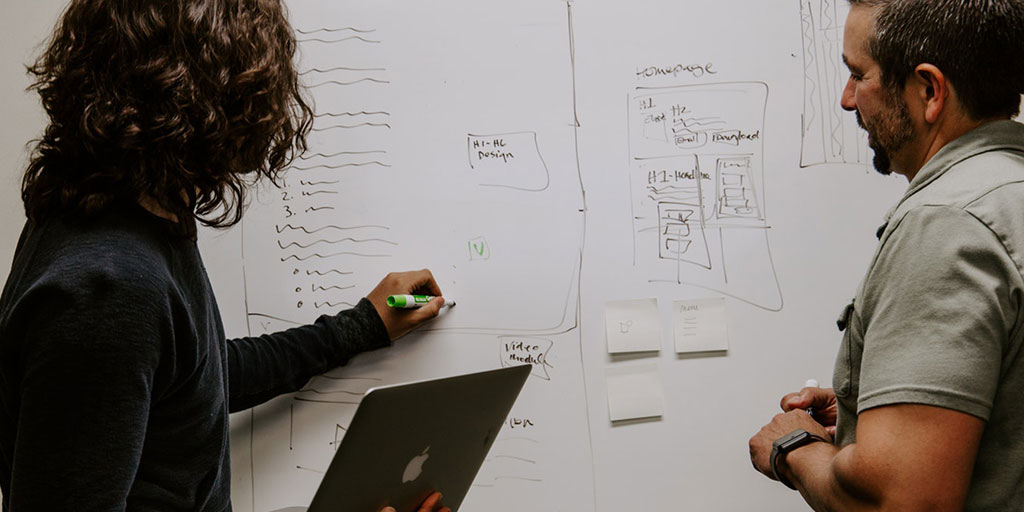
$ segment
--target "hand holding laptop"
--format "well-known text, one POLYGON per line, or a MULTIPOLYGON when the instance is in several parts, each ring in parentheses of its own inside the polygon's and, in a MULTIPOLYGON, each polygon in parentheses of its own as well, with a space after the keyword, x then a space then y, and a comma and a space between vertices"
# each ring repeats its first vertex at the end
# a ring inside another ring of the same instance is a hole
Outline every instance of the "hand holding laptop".
POLYGON ((389 512, 453 512, 458 511, 493 443, 497 438, 516 399, 534 368, 528 364, 430 380, 370 388, 363 397, 306 512, 370 511, 389 512), (419 418, 416 422, 396 421, 399 416, 419 418), (443 505, 438 490, 445 492, 443 505))
MULTIPOLYGON (((441 493, 437 492, 428 497, 416 512, 434 512, 435 507, 439 505, 442 497, 441 493)), ((394 508, 390 507, 386 507, 379 512, 397 512, 394 508)), ((451 512, 451 509, 447 507, 443 507, 436 512, 451 512)))

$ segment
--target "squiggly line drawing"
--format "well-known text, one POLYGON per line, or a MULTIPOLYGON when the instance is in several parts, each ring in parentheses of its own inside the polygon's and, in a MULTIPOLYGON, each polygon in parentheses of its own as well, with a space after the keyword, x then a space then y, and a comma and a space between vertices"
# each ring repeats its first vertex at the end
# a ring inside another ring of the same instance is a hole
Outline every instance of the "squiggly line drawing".
POLYGON ((304 35, 308 35, 320 32, 335 33, 339 32, 350 31, 358 33, 371 33, 376 31, 376 29, 360 29, 353 27, 343 27, 341 28, 320 28, 312 30, 306 31, 307 30, 296 29, 296 32, 304 35))
MULTIPOLYGON (((314 306, 318 309, 328 306, 332 307, 345 306, 351 308, 355 307, 355 305, 349 302, 341 301, 342 302, 331 303, 333 302, 315 303, 314 302, 314 306)), ((349 380, 349 378, 345 378, 333 377, 324 375, 319 376, 322 377, 334 380, 349 380)), ((381 380, 379 379, 364 379, 367 380, 381 380)))
POLYGON ((835 0, 801 0, 800 4, 803 68, 803 101, 801 153, 801 168, 825 164, 867 164, 870 158, 867 154, 867 146, 853 116, 842 111, 839 106, 840 99, 839 94, 844 88, 845 69, 841 60, 842 20, 844 13, 835 0))
POLYGON ((299 73, 301 75, 306 75, 314 73, 328 73, 336 71, 358 71, 363 72, 386 71, 386 68, 358 68, 337 66, 337 67, 323 69, 317 68, 312 68, 299 73))
POLYGON ((323 210, 333 210, 336 208, 329 206, 322 206, 320 207, 310 207, 305 210, 305 212, 315 212, 323 210))
POLYGON ((312 292, 321 291, 328 291, 334 289, 341 290, 341 291, 355 288, 355 285, 347 286, 343 286, 345 287, 334 285, 336 286, 330 286, 326 287, 320 286, 314 284, 312 288, 312 292))
POLYGON ((804 43, 803 48, 805 63, 804 67, 806 95, 805 104, 808 110, 805 114, 804 129, 804 136, 805 138, 816 121, 817 84, 815 80, 811 79, 811 72, 816 69, 817 64, 814 34, 813 13, 810 3, 805 3, 807 10, 802 17, 804 43))
POLYGON ((830 4, 830 0, 823 0, 822 11, 822 17, 824 21, 823 28, 828 29, 836 28, 838 20, 832 15, 831 9, 835 8, 830 4))
POLYGON ((302 171, 317 169, 338 169, 348 167, 361 167, 373 165, 389 168, 393 166, 379 161, 374 161, 370 162, 354 163, 334 165, 319 165, 304 167, 293 166, 291 169, 302 171))
POLYGON ((652 185, 648 187, 648 190, 657 194, 664 193, 671 190, 683 192, 689 192, 693 191, 693 187, 689 187, 674 185, 668 185, 664 187, 660 188, 652 185))
POLYGON ((372 40, 364 38, 360 36, 352 36, 334 40, 329 40, 317 38, 311 38, 297 39, 297 42, 317 42, 331 44, 344 42, 352 40, 358 40, 366 43, 373 44, 378 44, 382 42, 378 40, 372 40))
POLYGON ((694 118, 684 119, 679 122, 675 123, 674 126, 678 126, 681 125, 687 128, 694 126, 700 126, 715 125, 726 124, 725 121, 715 117, 705 117, 703 118, 694 118), (710 119, 715 119, 715 121, 705 122, 710 119))
MULTIPOLYGON (((842 155, 844 148, 844 137, 842 132, 844 127, 842 118, 835 115, 831 118, 830 138, 833 155, 842 155)), ((837 71, 840 67, 839 57, 832 53, 826 55, 830 71, 837 71)), ((830 103, 834 103, 831 99, 833 95, 829 93, 830 103)), ((839 82, 839 78, 835 78, 835 82, 839 82)))
POLYGON ((344 152, 333 153, 333 154, 316 153, 309 155, 304 155, 299 158, 302 160, 310 160, 316 157, 329 158, 346 155, 355 155, 378 154, 387 154, 387 151, 379 150, 373 151, 344 152))
POLYGON ((348 112, 326 113, 315 114, 314 118, 331 117, 345 117, 368 116, 379 115, 390 116, 391 114, 385 111, 360 111, 356 112, 348 112))
POLYGON ((371 82, 379 84, 390 84, 391 82, 387 80, 381 80, 373 78, 363 78, 357 80, 346 82, 335 80, 326 81, 321 83, 315 84, 310 86, 310 88, 315 88, 322 87, 328 85, 332 85, 349 86, 358 84, 364 82, 371 82))
POLYGON ((314 234, 328 229, 347 230, 351 230, 372 228, 377 229, 390 230, 389 227, 381 225, 367 225, 347 226, 329 225, 311 230, 303 226, 294 226, 290 224, 287 224, 283 226, 274 226, 278 234, 282 233, 286 229, 306 232, 306 234, 314 234))
POLYGON ((362 239, 353 238, 352 237, 335 240, 318 240, 304 245, 297 242, 292 242, 286 245, 282 244, 280 240, 276 241, 281 249, 286 249, 293 246, 305 249, 320 243, 331 244, 335 244, 347 242, 364 243, 378 242, 388 244, 395 246, 399 245, 398 243, 380 238, 362 239))
POLYGON ((333 181, 308 181, 300 180, 300 185, 313 186, 324 185, 337 184, 341 182, 337 180, 333 181))
POLYGON ((305 261, 313 258, 324 259, 345 255, 372 258, 386 258, 392 256, 388 254, 365 254, 347 251, 342 252, 327 254, 322 254, 316 253, 303 257, 293 254, 281 259, 282 263, 290 260, 305 261))
POLYGON ((302 197, 303 196, 310 197, 315 195, 324 194, 338 194, 338 192, 336 191, 316 190, 318 191, 308 192, 304 192, 306 191, 301 192, 302 197))
POLYGON ((343 129, 353 129, 362 127, 366 126, 373 127, 384 127, 388 129, 392 128, 390 124, 386 123, 372 123, 368 122, 354 125, 336 125, 324 128, 312 128, 311 131, 316 132, 328 131, 334 129, 342 128, 343 129))
MULTIPOLYGON (((342 305, 346 305, 352 307, 349 303, 345 302, 339 302, 335 303, 329 302, 322 302, 324 303, 315 302, 313 306, 317 309, 320 309, 324 307, 328 307, 335 308, 342 305)), ((337 402, 340 403, 347 403, 345 402, 337 402)))
POLYGON ((310 270, 305 271, 307 276, 317 275, 322 276, 326 276, 327 274, 336 273, 340 275, 352 275, 354 272, 344 272, 337 270, 332 269, 328 271, 324 272, 317 270, 310 271, 310 270))

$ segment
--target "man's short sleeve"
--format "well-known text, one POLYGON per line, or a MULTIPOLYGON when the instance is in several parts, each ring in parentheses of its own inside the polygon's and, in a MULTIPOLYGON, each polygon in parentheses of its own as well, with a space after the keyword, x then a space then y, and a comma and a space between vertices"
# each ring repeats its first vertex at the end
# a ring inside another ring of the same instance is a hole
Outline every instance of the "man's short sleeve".
POLYGON ((865 285, 864 323, 865 329, 858 412, 884 405, 911 403, 938 406, 988 419, 1000 376, 1003 353, 1009 343, 1009 334, 1016 320, 1017 305, 1009 291, 1010 283, 1019 277, 1016 267, 998 238, 986 225, 963 209, 949 206, 922 206, 909 211, 885 240, 865 285))

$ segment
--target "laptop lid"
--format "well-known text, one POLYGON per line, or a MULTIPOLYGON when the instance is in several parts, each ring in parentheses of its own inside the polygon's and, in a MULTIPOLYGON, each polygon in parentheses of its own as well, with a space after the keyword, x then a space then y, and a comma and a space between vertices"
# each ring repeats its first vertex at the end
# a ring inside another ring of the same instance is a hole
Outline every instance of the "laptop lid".
POLYGON ((444 505, 457 512, 532 368, 530 364, 441 379, 373 388, 363 397, 307 512, 335 512, 342 511, 375 512, 386 506, 392 506, 399 512, 413 511, 434 491, 442 492, 444 505))

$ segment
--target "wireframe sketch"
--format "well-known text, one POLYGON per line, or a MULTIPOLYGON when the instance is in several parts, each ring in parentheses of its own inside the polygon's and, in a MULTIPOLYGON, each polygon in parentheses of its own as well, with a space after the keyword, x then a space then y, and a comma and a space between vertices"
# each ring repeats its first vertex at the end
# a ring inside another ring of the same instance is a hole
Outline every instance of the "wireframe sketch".
POLYGON ((455 299, 458 305, 386 351, 362 354, 347 366, 315 378, 301 391, 260 406, 250 415, 250 502, 235 501, 238 512, 266 512, 308 505, 365 392, 372 387, 516 364, 531 364, 534 370, 463 505, 468 510, 487 510, 494 503, 516 502, 536 511, 552 505, 565 510, 593 499, 592 493, 566 495, 571 468, 589 466, 589 439, 570 433, 587 431, 578 324, 585 207, 575 147, 574 105, 563 100, 573 93, 566 38, 567 4, 528 0, 513 12, 522 19, 467 24, 475 15, 489 21, 493 8, 468 0, 446 0, 446 5, 407 3, 401 17, 381 3, 309 0, 290 5, 300 45, 300 69, 316 112, 308 151, 292 163, 279 187, 261 187, 243 222, 246 304, 251 335, 289 328, 356 305, 387 272, 431 268, 447 298, 455 299), (520 54, 520 48, 502 45, 521 24, 540 20, 549 28, 534 35, 554 49, 549 60, 520 54), (495 79, 464 62, 483 62, 485 57, 518 75, 549 77, 533 91, 495 79), (438 33, 458 33, 460 38, 437 37, 438 33), (460 11, 457 20, 445 14, 451 9, 460 11))
POLYGON ((836 163, 869 164, 871 159, 864 131, 857 126, 855 114, 841 110, 840 100, 848 75, 842 60, 843 28, 848 6, 844 0, 800 0, 803 45, 804 83, 804 111, 802 117, 802 136, 801 167, 836 163))
POLYGON ((635 264, 649 271, 650 281, 692 285, 721 293, 769 310, 782 309, 782 299, 769 246, 762 162, 767 85, 756 81, 657 88, 638 88, 630 98, 631 185, 635 236, 635 264))

